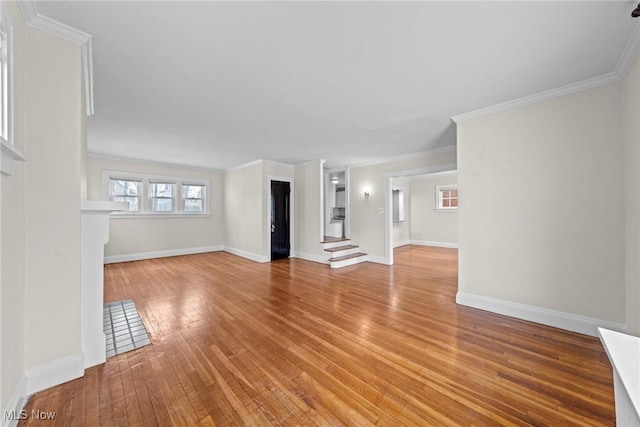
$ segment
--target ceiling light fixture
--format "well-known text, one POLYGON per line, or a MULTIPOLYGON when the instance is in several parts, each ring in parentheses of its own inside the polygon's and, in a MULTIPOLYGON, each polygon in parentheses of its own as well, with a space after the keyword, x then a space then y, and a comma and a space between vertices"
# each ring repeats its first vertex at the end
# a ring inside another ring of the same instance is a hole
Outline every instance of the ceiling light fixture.
POLYGON ((339 182, 339 178, 336 176, 335 176, 331 178, 331 183, 336 184, 339 182))
POLYGON ((634 18, 640 17, 640 2, 637 7, 631 12, 631 16, 634 18))

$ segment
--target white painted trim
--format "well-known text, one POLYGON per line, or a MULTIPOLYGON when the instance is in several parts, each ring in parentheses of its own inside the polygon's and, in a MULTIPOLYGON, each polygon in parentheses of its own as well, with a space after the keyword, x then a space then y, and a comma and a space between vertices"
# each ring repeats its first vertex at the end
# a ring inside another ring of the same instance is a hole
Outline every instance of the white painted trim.
POLYGON ((426 246, 457 249, 458 247, 458 243, 446 242, 431 241, 417 240, 411 240, 410 243, 411 245, 426 246))
POLYGON ((614 388, 616 419, 617 426, 640 426, 640 338, 635 336, 598 328, 598 333, 613 368, 614 378, 614 388))
POLYGON ((240 249, 232 248, 224 245, 223 250, 224 251, 234 255, 238 256, 257 262, 261 263, 265 263, 270 262, 270 258, 263 255, 256 254, 246 251, 240 249))
POLYGON ((404 240, 406 241, 394 242, 393 244, 393 248, 401 247, 404 246, 412 244, 410 240, 404 240))
POLYGON ((271 201, 271 182, 274 181, 288 182, 290 184, 289 215, 290 219, 289 242, 290 247, 289 254, 295 253, 295 177, 290 177, 267 175, 266 184, 266 201, 265 218, 266 224, 265 228, 266 238, 266 251, 268 260, 271 261, 271 201))
POLYGON ((437 178, 445 178, 449 177, 453 178, 453 177, 457 178, 457 170, 448 170, 450 171, 437 172, 425 175, 414 175, 407 178, 411 181, 416 181, 433 180, 437 178))
POLYGON ((25 373, 26 381, 26 396, 60 384, 82 377, 84 374, 84 356, 81 352, 74 355, 65 357, 39 366, 27 369, 25 373))
POLYGON ((391 265, 393 264, 389 263, 387 259, 383 257, 375 256, 371 255, 367 255, 366 260, 366 261, 379 264, 387 265, 391 265))
POLYGON ((225 171, 221 169, 215 169, 188 164, 181 164, 157 161, 117 156, 95 152, 88 152, 88 158, 92 159, 109 161, 148 165, 151 166, 159 166, 179 169, 184 170, 197 170, 205 172, 223 174, 225 171))
POLYGON ((211 246, 188 248, 157 251, 138 253, 118 255, 107 256, 103 259, 105 264, 134 261, 141 260, 158 258, 178 256, 195 254, 213 252, 222 251, 227 249, 222 245, 214 245, 216 246, 211 246))
POLYGON ((628 72, 640 49, 640 29, 636 26, 631 36, 627 42, 614 71, 588 79, 561 87, 494 105, 451 117, 454 122, 458 123, 484 116, 513 109, 567 95, 613 83, 623 80, 628 72))
POLYGON ((261 164, 262 166, 263 160, 261 159, 257 159, 259 160, 252 161, 248 163, 240 165, 225 169, 225 172, 231 171, 248 167, 253 166, 257 164, 261 164))
POLYGON ((440 153, 444 152, 457 151, 457 145, 451 145, 420 152, 403 155, 400 156, 390 157, 384 159, 350 165, 345 168, 355 168, 371 166, 388 163, 422 157, 427 155, 440 153))
POLYGON ((415 175, 424 175, 440 173, 450 171, 457 170, 457 164, 453 163, 438 165, 402 171, 388 172, 384 174, 384 187, 385 209, 384 213, 385 239, 384 243, 385 259, 385 264, 392 265, 394 261, 393 256, 393 250, 392 231, 393 227, 392 206, 392 195, 391 191, 392 185, 392 178, 397 177, 407 177, 415 175))
POLYGON ((28 400, 26 389, 27 389, 27 381, 25 376, 22 376, 17 385, 7 407, 3 409, 3 418, 2 427, 13 427, 17 426, 19 419, 8 419, 4 416, 7 412, 15 414, 15 418, 19 418, 19 415, 24 408, 28 400))
POLYGON ((292 254, 294 258, 310 261, 325 264, 330 264, 328 260, 322 256, 314 254, 303 252, 296 252, 292 254))
POLYGON ((6 176, 11 176, 15 174, 15 167, 16 161, 26 161, 26 158, 22 151, 17 148, 13 145, 5 143, 4 141, 0 141, 1 159, 0 173, 6 176))
POLYGON ((628 41, 618 62, 616 68, 616 73, 621 80, 625 78, 634 61, 638 55, 640 48, 640 26, 635 26, 631 36, 628 41))
POLYGON ((597 328, 601 327, 618 331, 623 331, 626 325, 616 323, 548 309, 480 295, 459 291, 456 296, 456 303, 462 305, 533 322, 566 330, 597 337, 597 328))
POLYGON ((40 14, 37 10, 36 2, 27 2, 31 4, 21 4, 26 2, 20 2, 21 9, 28 26, 48 33, 81 46, 81 52, 83 68, 83 75, 86 110, 88 116, 93 115, 94 111, 93 76, 92 41, 92 36, 89 34, 40 14))

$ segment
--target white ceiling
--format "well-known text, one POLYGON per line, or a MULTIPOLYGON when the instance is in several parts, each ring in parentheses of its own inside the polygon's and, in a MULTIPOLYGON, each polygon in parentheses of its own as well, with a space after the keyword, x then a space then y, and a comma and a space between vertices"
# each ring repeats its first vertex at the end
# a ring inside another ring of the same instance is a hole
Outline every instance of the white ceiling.
POLYGON ((182 164, 224 169, 262 158, 296 164, 321 157, 333 168, 455 145, 455 126, 449 117, 614 72, 635 26, 640 24, 629 16, 638 2, 634 1, 573 2, 218 2, 148 1, 138 2, 100 1, 70 2, 38 1, 39 13, 93 35, 95 115, 89 118, 88 135, 89 152, 182 164))

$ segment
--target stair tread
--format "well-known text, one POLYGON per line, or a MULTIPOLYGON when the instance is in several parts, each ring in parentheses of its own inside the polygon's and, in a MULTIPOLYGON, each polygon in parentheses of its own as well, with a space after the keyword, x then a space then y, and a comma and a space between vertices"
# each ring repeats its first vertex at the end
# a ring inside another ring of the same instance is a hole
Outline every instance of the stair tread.
POLYGON ((331 258, 329 260, 330 262, 334 262, 343 261, 349 259, 355 258, 367 255, 368 254, 364 253, 358 252, 358 253, 331 258))
POLYGON ((337 252, 339 251, 353 249, 358 248, 358 246, 356 245, 344 245, 346 246, 341 246, 332 248, 328 248, 324 249, 325 251, 330 252, 337 252))

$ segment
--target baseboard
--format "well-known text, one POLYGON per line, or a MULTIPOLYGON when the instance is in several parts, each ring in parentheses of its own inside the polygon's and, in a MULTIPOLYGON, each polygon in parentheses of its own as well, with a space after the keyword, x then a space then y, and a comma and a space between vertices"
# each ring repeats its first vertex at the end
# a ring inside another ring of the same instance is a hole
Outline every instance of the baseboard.
POLYGON ((366 261, 370 262, 375 263, 386 265, 390 265, 388 260, 384 257, 369 255, 368 254, 366 261))
POLYGON ((303 252, 294 252, 293 257, 304 260, 316 262, 324 264, 329 264, 329 262, 326 258, 321 255, 314 254, 303 252))
POLYGON ((403 246, 410 245, 411 243, 411 241, 409 240, 404 240, 406 241, 402 241, 393 243, 393 248, 395 248, 403 246))
POLYGON ((22 376, 15 390, 7 408, 3 409, 2 427, 15 427, 22 416, 22 412, 27 401, 27 381, 25 376, 22 376))
POLYGON ((435 247, 450 248, 457 249, 458 247, 458 243, 445 242, 431 241, 416 240, 412 240, 411 239, 410 244, 414 245, 425 246, 431 246, 435 247))
POLYGON ((224 246, 222 250, 229 253, 254 261, 261 263, 265 263, 271 260, 266 256, 253 253, 239 249, 234 248, 226 246, 224 246))
POLYGON ((82 377, 84 374, 84 355, 81 353, 50 362, 43 365, 27 369, 25 373, 26 381, 26 396, 48 388, 82 377))
POLYGON ((537 323, 579 333, 596 337, 598 336, 597 328, 600 327, 617 331, 623 331, 626 325, 547 309, 489 297, 459 291, 456 296, 456 303, 462 305, 537 323))
POLYGON ((210 246, 169 250, 138 253, 130 254, 107 256, 103 259, 105 264, 143 260, 148 259, 168 257, 194 254, 210 252, 221 251, 225 248, 221 245, 214 246, 210 246))

